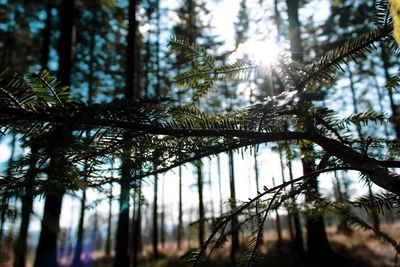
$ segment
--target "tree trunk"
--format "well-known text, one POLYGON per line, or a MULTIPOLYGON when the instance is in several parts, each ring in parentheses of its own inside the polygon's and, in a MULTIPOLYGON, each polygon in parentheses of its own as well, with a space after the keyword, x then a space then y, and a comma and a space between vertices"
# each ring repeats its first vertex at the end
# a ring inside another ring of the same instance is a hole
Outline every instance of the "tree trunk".
MULTIPOLYGON (((29 225, 30 219, 30 214, 32 213, 33 207, 34 194, 33 189, 33 184, 36 177, 36 163, 38 159, 37 154, 38 152, 37 145, 31 145, 31 155, 29 161, 29 168, 26 175, 27 185, 26 185, 24 194, 21 200, 21 218, 20 229, 18 239, 15 245, 14 263, 13 266, 16 267, 25 267, 26 265, 27 242, 29 225)), ((52 25, 51 14, 52 7, 51 4, 46 4, 46 16, 45 28, 43 32, 43 41, 41 57, 41 69, 43 70, 47 69, 49 55, 50 45, 50 38, 52 25)))
POLYGON ((162 189, 161 206, 161 214, 160 231, 160 235, 161 233, 160 239, 162 248, 164 248, 165 244, 165 201, 164 197, 165 191, 165 186, 164 181, 165 183, 165 177, 163 177, 162 182, 162 189))
MULTIPOLYGON (((257 196, 259 193, 259 172, 258 167, 257 152, 256 148, 258 147, 254 146, 254 164, 255 176, 256 192, 257 196)), ((256 207, 257 225, 260 226, 262 222, 262 216, 260 212, 259 214, 259 203, 257 200, 256 207)), ((261 234, 261 237, 259 241, 260 242, 260 246, 263 242, 263 234, 261 234)))
MULTIPOLYGON (((345 235, 350 236, 352 233, 352 229, 349 227, 347 218, 343 217, 340 217, 339 219, 339 223, 337 228, 337 232, 345 235)), ((346 202, 345 197, 342 191, 340 182, 336 170, 334 173, 335 181, 334 187, 335 186, 336 186, 337 196, 337 201, 342 204, 346 206, 346 202)))
POLYGON ((137 9, 137 0, 129 0, 128 23, 127 47, 126 62, 126 69, 125 96, 126 100, 131 101, 139 96, 139 88, 135 88, 135 82, 137 79, 136 75, 137 71, 137 58, 136 35, 137 21, 136 17, 137 9))
POLYGON ((78 229, 77 238, 74 255, 72 266, 73 267, 79 267, 83 266, 83 262, 81 260, 81 256, 83 243, 84 223, 85 210, 86 200, 86 189, 83 189, 81 201, 80 218, 79 217, 78 229))
MULTIPOLYGON (((62 201, 65 189, 61 183, 53 188, 47 190, 45 199, 44 212, 41 231, 34 264, 34 267, 39 267, 43 266, 50 267, 57 267, 57 239, 59 231, 59 223, 62 201)), ((75 0, 62 0, 60 8, 60 37, 58 55, 59 53, 58 72, 58 78, 63 85, 70 86, 71 77, 72 61, 73 29, 74 24, 75 4, 75 0)), ((62 154, 62 150, 70 145, 71 135, 71 131, 66 127, 56 127, 50 137, 54 140, 61 140, 61 144, 56 147, 48 147, 50 159, 48 171, 48 180, 54 181, 64 179, 66 175, 65 164, 62 154)))
MULTIPOLYGON (((276 227, 277 236, 277 240, 278 248, 282 243, 282 232, 280 218, 277 208, 275 211, 276 227)), ((272 177, 273 187, 275 187, 275 181, 274 177, 272 177)))
MULTIPOLYGON (((128 251, 129 241, 129 199, 130 185, 129 181, 131 177, 130 173, 133 167, 130 159, 131 153, 130 149, 125 149, 124 154, 122 157, 121 172, 121 179, 120 184, 121 188, 120 203, 120 210, 117 227, 116 250, 116 254, 114 260, 114 267, 129 267, 129 261, 128 251)), ((137 98, 139 88, 135 88, 135 79, 137 79, 136 60, 137 62, 136 39, 136 24, 137 0, 129 0, 128 13, 128 28, 126 54, 125 92, 125 100, 130 102, 137 98)))
MULTIPOLYGON (((289 234, 291 240, 293 241, 295 236, 294 233, 292 221, 292 217, 291 210, 289 207, 287 210, 287 219, 289 234)), ((282 148, 280 145, 278 148, 279 152, 280 164, 282 180, 283 183, 285 183, 285 174, 284 172, 285 168, 283 156, 282 148)))
MULTIPOLYGON (((79 222, 78 226, 77 241, 75 248, 74 257, 72 267, 78 267, 83 266, 83 262, 81 260, 81 256, 83 243, 84 227, 84 221, 86 205, 86 188, 83 188, 81 203, 81 208, 79 222)), ((93 85, 94 83, 94 65, 95 57, 94 53, 95 47, 95 41, 94 28, 93 32, 90 37, 89 46, 89 55, 90 59, 89 63, 88 84, 88 105, 92 105, 94 93, 95 90, 93 85)), ((84 171, 84 177, 82 178, 85 185, 86 186, 88 174, 87 173, 89 169, 88 162, 85 162, 84 171)), ((90 141, 91 131, 90 127, 86 132, 86 139, 90 141)), ((96 23, 96 18, 94 14, 91 24, 92 27, 95 27, 96 23)))
MULTIPOLYGON (((310 261, 313 263, 323 262, 332 257, 332 251, 326 235, 324 221, 322 215, 312 216, 306 216, 308 254, 310 261)), ((299 62, 303 62, 303 51, 301 41, 300 23, 298 14, 299 8, 299 0, 286 0, 287 6, 289 25, 290 47, 292 60, 299 62)), ((303 173, 307 174, 315 170, 314 160, 309 158, 313 156, 313 149, 311 145, 301 147, 301 151, 303 155, 302 161, 303 169, 303 173)), ((310 201, 312 198, 311 196, 318 193, 318 184, 316 176, 308 187, 306 195, 306 201, 310 201)))
POLYGON ((197 174, 198 197, 199 205, 199 227, 198 236, 200 247, 203 243, 205 239, 205 220, 204 222, 205 216, 203 198, 203 181, 202 164, 201 160, 197 160, 196 162, 197 174))
POLYGON ((27 172, 26 177, 27 184, 25 185, 24 194, 21 200, 21 206, 22 204, 21 213, 21 219, 19 235, 15 246, 14 263, 13 267, 25 267, 26 263, 27 243, 28 233, 30 218, 30 214, 32 213, 33 205, 34 193, 33 189, 33 184, 36 177, 36 172, 37 152, 37 146, 32 144, 31 149, 31 156, 29 160, 29 168, 27 172))
MULTIPOLYGON (((230 186, 231 208, 232 213, 236 208, 236 197, 235 186, 234 167, 234 163, 233 152, 229 150, 228 154, 229 160, 229 170, 230 186)), ((232 231, 231 236, 231 242, 232 240, 230 256, 231 260, 234 260, 239 249, 239 241, 238 224, 238 220, 237 216, 233 216, 231 222, 231 227, 232 231)))
POLYGON ((128 247, 129 241, 129 202, 130 184, 129 182, 131 177, 130 172, 132 169, 132 162, 129 158, 130 151, 127 150, 122 158, 121 169, 121 173, 120 184, 121 190, 119 204, 119 212, 117 228, 115 256, 114 261, 114 267, 128 267, 129 265, 128 247))
POLYGON ((183 167, 179 166, 179 203, 178 220, 177 239, 177 247, 179 251, 181 248, 181 243, 183 235, 183 220, 182 201, 182 168, 183 167))
MULTIPOLYGON (((112 202, 113 198, 112 189, 112 185, 111 185, 109 197, 109 207, 107 225, 108 223, 107 232, 105 250, 105 257, 108 258, 111 256, 111 239, 112 223, 111 225, 112 219, 112 202)), ((113 168, 113 164, 111 164, 111 168, 113 168)))
POLYGON ((153 253, 153 257, 154 259, 158 259, 158 180, 157 176, 154 176, 154 188, 153 193, 154 191, 153 208, 153 231, 152 235, 153 253))
POLYGON ((37 248, 35 262, 33 267, 43 267, 41 266, 57 267, 57 240, 59 229, 59 218, 61 210, 62 202, 62 194, 52 194, 48 192, 46 196, 44 211, 44 215, 42 221, 42 227, 39 239, 39 244, 37 248))
POLYGON ((137 211, 135 213, 134 211, 132 222, 133 220, 132 229, 132 260, 133 264, 132 265, 133 267, 137 267, 138 265, 138 255, 140 250, 141 242, 141 209, 142 201, 141 190, 142 184, 141 186, 141 181, 139 181, 138 191, 137 195, 138 195, 137 201, 134 202, 136 207, 136 208, 133 209, 137 211))

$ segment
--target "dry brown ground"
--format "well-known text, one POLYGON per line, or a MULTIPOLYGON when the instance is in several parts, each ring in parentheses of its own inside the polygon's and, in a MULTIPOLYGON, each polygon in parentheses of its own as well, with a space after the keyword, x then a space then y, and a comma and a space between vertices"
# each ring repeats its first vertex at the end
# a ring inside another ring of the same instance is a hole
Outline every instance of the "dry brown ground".
MULTIPOLYGON (((400 264, 395 262, 396 253, 393 247, 378 240, 369 233, 359 231, 355 231, 351 237, 336 233, 336 229, 328 227, 327 231, 329 240, 330 240, 335 251, 341 254, 349 255, 353 258, 357 259, 362 259, 369 263, 369 266, 376 267, 398 267, 400 264)), ((178 258, 184 254, 189 250, 198 246, 197 242, 193 241, 184 241, 179 251, 175 242, 169 242, 165 243, 164 247, 159 246, 160 254, 167 258, 178 258)), ((272 232, 268 232, 264 234, 264 243, 260 250, 264 253, 268 253, 273 250, 276 239, 276 234, 272 232)), ((9 244, 2 243, 0 254, 4 257, 0 261, 0 267, 12 267, 11 251, 8 250, 9 244)), ((394 239, 400 241, 400 222, 389 225, 382 224, 382 230, 388 234, 394 239)), ((229 254, 229 243, 225 243, 225 247, 214 252, 214 258, 219 259, 228 258, 229 254)), ((151 258, 152 250, 152 246, 148 245, 144 247, 142 258, 151 258)), ((247 239, 243 234, 240 241, 243 245, 243 251, 246 250, 247 239)), ((93 258, 98 259, 102 258, 103 253, 95 253, 93 258)), ((157 264, 157 266, 168 266, 168 264, 157 264)), ((288 239, 287 233, 284 233, 284 238, 288 239)), ((108 264, 101 264, 98 266, 108 266, 108 264)), ((146 266, 153 266, 153 264, 147 265, 146 266)))

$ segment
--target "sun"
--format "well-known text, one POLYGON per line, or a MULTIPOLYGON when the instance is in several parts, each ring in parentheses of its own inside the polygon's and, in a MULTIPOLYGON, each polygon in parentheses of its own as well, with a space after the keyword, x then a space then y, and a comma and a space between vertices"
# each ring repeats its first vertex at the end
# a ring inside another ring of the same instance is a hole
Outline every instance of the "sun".
POLYGON ((239 44, 239 45, 233 55, 236 58, 246 58, 251 61, 257 64, 264 65, 272 65, 276 62, 281 51, 280 45, 276 40, 276 38, 270 38, 262 41, 256 40, 249 40, 243 43, 239 44))

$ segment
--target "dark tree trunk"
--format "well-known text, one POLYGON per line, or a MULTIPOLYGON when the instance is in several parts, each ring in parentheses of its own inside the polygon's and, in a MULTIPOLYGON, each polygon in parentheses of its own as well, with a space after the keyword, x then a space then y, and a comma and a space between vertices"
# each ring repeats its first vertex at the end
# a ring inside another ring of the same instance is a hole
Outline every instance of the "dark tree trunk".
MULTIPOLYGON (((112 226, 111 221, 112 223, 112 202, 113 198, 112 191, 112 187, 110 188, 109 199, 109 205, 108 218, 107 225, 108 223, 107 232, 105 250, 105 255, 108 259, 111 255, 111 236, 112 226)), ((112 163, 111 168, 113 168, 113 164, 112 163)))
POLYGON ((119 212, 117 228, 116 242, 114 263, 114 267, 128 267, 129 265, 128 247, 129 241, 129 202, 130 184, 129 182, 131 177, 130 172, 132 169, 132 162, 129 158, 129 151, 125 151, 125 157, 123 157, 121 165, 121 173, 120 184, 121 190, 119 204, 119 212))
MULTIPOLYGON (((231 211, 234 211, 236 208, 236 197, 235 186, 234 167, 234 163, 233 152, 229 150, 228 154, 229 160, 229 169, 230 187, 231 207, 231 211)), ((230 256, 232 260, 234 260, 239 249, 239 241, 238 224, 238 220, 237 216, 233 216, 231 222, 231 227, 232 231, 231 236, 231 242, 232 240, 230 256)))
MULTIPOLYGON (((307 214, 306 220, 307 236, 307 241, 308 255, 311 262, 315 264, 319 264, 328 260, 332 260, 332 252, 325 230, 325 226, 324 221, 322 215, 311 215, 307 214)), ((313 199, 313 195, 318 193, 318 182, 316 176, 310 183, 306 197, 307 202, 313 199)), ((315 169, 310 161, 303 159, 302 161, 304 174, 310 173, 315 169)))
MULTIPOLYGON (((278 248, 282 243, 282 232, 281 225, 280 216, 277 209, 275 210, 276 228, 277 236, 277 240, 278 248)), ((273 187, 275 187, 275 181, 274 177, 272 177, 273 187)))
MULTIPOLYGON (((81 256, 83 243, 84 227, 84 221, 86 206, 85 208, 86 202, 86 188, 83 188, 82 196, 81 201, 81 206, 79 222, 78 227, 77 239, 72 266, 77 267, 83 266, 83 262, 81 260, 81 256)), ((94 64, 95 58, 94 54, 95 44, 95 39, 94 28, 96 24, 96 19, 94 14, 91 24, 93 33, 91 34, 89 44, 89 55, 90 59, 89 64, 88 87, 88 105, 92 105, 94 93, 95 90, 93 85, 94 83, 94 64)), ((84 177, 82 178, 85 186, 87 182, 87 173, 89 169, 88 162, 85 162, 84 171, 84 177)), ((86 134, 88 140, 90 139, 91 129, 87 129, 86 134)))
POLYGON ((165 191, 165 186, 164 181, 165 183, 165 179, 163 176, 162 183, 162 189, 161 206, 161 214, 160 231, 160 239, 162 248, 164 248, 165 244, 165 201, 164 197, 165 191))
POLYGON ((153 193, 154 191, 153 208, 153 230, 152 237, 153 251, 153 255, 154 259, 158 259, 158 180, 157 176, 154 176, 154 188, 153 193))
MULTIPOLYGON (((256 192, 257 196, 259 193, 259 172, 258 167, 257 152, 257 148, 258 147, 254 146, 254 166, 255 174, 256 192)), ((262 220, 262 216, 260 212, 259 214, 259 203, 257 200, 256 207, 257 221, 257 225, 261 225, 262 220)), ((262 233, 259 241, 260 245, 263 244, 263 233, 262 233)))
POLYGON ((136 203, 136 208, 133 209, 137 211, 133 214, 132 234, 133 232, 132 247, 132 257, 133 267, 137 267, 138 265, 138 257, 140 249, 141 243, 141 207, 142 203, 141 190, 141 181, 139 181, 138 192, 137 196, 138 195, 137 199, 134 203, 134 206, 136 203))
MULTIPOLYGON (((65 189, 61 182, 54 186, 57 188, 52 188, 46 191, 45 198, 44 212, 41 231, 34 264, 34 267, 57 267, 57 239, 59 231, 59 223, 62 201, 65 189)), ((70 86, 71 77, 72 61, 73 29, 74 24, 75 4, 75 0, 62 0, 60 8, 60 37, 58 55, 59 53, 59 67, 57 75, 62 85, 70 86)), ((56 127, 50 137, 54 140, 61 140, 61 143, 56 146, 54 144, 47 148, 49 151, 50 161, 48 169, 48 180, 55 181, 65 179, 66 174, 65 165, 61 151, 70 145, 71 135, 71 131, 66 127, 56 127)))
POLYGON ((198 191, 199 211, 199 227, 198 236, 200 247, 203 243, 205 239, 205 214, 204 210, 203 193, 203 181, 202 164, 201 160, 197 160, 196 164, 197 172, 197 181, 198 191))
POLYGON ((136 42, 137 42, 136 38, 137 18, 136 20, 137 6, 137 0, 129 0, 128 25, 127 46, 126 65, 127 63, 126 72, 126 77, 125 98, 131 101, 139 96, 139 88, 134 87, 136 79, 138 78, 134 76, 137 72, 137 54, 136 47, 137 49, 136 42))
POLYGON ((16 243, 15 252, 14 263, 14 267, 25 267, 26 263, 27 243, 29 223, 33 205, 33 185, 26 187, 24 195, 21 200, 22 204, 22 209, 20 229, 18 239, 16 243))
POLYGON ((82 193, 81 203, 80 216, 78 226, 77 238, 74 255, 72 266, 75 267, 79 267, 83 266, 83 262, 81 260, 82 247, 83 243, 84 223, 85 210, 86 200, 86 190, 84 189, 82 193))
MULTIPOLYGON (((115 255, 114 262, 114 267, 129 267, 129 256, 128 252, 129 240, 129 200, 130 184, 129 182, 131 177, 130 173, 133 166, 130 158, 131 154, 130 149, 125 149, 124 155, 121 159, 122 162, 121 167, 121 177, 120 184, 121 188, 120 203, 120 212, 118 218, 115 255)), ((136 24, 137 0, 129 0, 128 13, 128 28, 126 54, 125 92, 125 99, 128 101, 132 101, 137 98, 138 94, 139 88, 135 88, 135 81, 137 78, 136 61, 137 63, 136 38, 136 24)))
MULTIPOLYGON (((33 203, 34 195, 33 184, 37 173, 36 168, 36 164, 38 159, 37 155, 38 151, 37 145, 31 145, 31 155, 29 161, 29 168, 26 177, 27 183, 24 194, 21 200, 21 221, 19 234, 18 239, 15 245, 14 267, 25 267, 26 263, 27 243, 29 225, 30 219, 30 215, 33 209, 33 203)), ((43 40, 41 58, 41 69, 43 70, 47 69, 49 55, 50 45, 50 38, 52 25, 51 12, 52 8, 51 4, 46 4, 46 18, 45 27, 43 31, 43 40)))
MULTIPOLYGON (((349 227, 347 218, 343 217, 340 217, 339 219, 339 223, 337 228, 337 232, 342 234, 350 236, 352 233, 352 229, 349 227)), ((337 172, 334 173, 335 181, 334 186, 336 187, 337 195, 337 201, 342 204, 345 205, 346 205, 346 200, 345 202, 346 197, 345 197, 341 187, 341 184, 338 177, 337 172)))
POLYGON ((24 189, 24 195, 22 196, 21 203, 22 206, 21 211, 21 221, 19 235, 17 241, 15 245, 14 267, 25 267, 26 263, 27 243, 29 223, 30 221, 30 214, 32 213, 34 193, 33 188, 33 184, 36 177, 36 170, 35 166, 37 161, 37 148, 35 145, 31 145, 31 156, 29 160, 29 168, 26 175, 26 179, 27 183, 24 189))
MULTIPOLYGON (((289 234, 291 240, 293 241, 294 239, 294 233, 292 221, 292 216, 290 208, 288 208, 287 211, 287 219, 289 234)), ((282 180, 283 183, 285 183, 285 174, 284 172, 285 168, 283 156, 282 147, 278 147, 279 152, 280 164, 282 180)))
POLYGON ((182 201, 182 169, 180 165, 179 168, 179 207, 178 220, 177 239, 177 246, 178 250, 181 249, 181 243, 183 236, 183 220, 182 201))
MULTIPOLYGON (((314 263, 323 262, 330 259, 332 256, 332 251, 326 235, 324 221, 322 215, 313 216, 313 217, 307 215, 306 222, 307 230, 307 236, 308 254, 310 261, 314 263)), ((292 60, 299 62, 303 62, 303 52, 301 40, 300 24, 298 10, 299 12, 299 0, 286 0, 287 6, 289 25, 290 47, 292 60)), ((314 159, 309 159, 313 154, 313 149, 311 145, 301 147, 301 151, 304 156, 302 159, 303 173, 307 174, 315 170, 314 159)), ((318 184, 316 176, 307 188, 306 201, 310 201, 312 195, 318 193, 318 184)), ((305 125, 308 125, 307 120, 305 125)), ((306 129, 310 131, 311 129, 306 129)))
POLYGON ((39 244, 36 253, 36 257, 34 267, 43 267, 41 266, 57 267, 57 240, 59 229, 59 218, 61 210, 62 202, 62 197, 59 196, 62 194, 55 194, 47 193, 46 198, 44 210, 44 215, 42 221, 42 228, 39 239, 39 244))

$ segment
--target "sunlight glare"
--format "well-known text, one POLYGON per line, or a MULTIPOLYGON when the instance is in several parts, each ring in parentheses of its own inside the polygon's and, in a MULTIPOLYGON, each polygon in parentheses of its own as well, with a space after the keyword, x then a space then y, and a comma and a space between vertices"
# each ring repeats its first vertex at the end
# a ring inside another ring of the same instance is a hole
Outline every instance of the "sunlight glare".
POLYGON ((281 51, 279 44, 276 42, 275 38, 270 38, 272 39, 268 39, 261 41, 256 41, 250 40, 244 43, 240 44, 234 54, 235 58, 243 58, 245 57, 250 60, 257 64, 266 65, 271 65, 276 62, 281 51))

